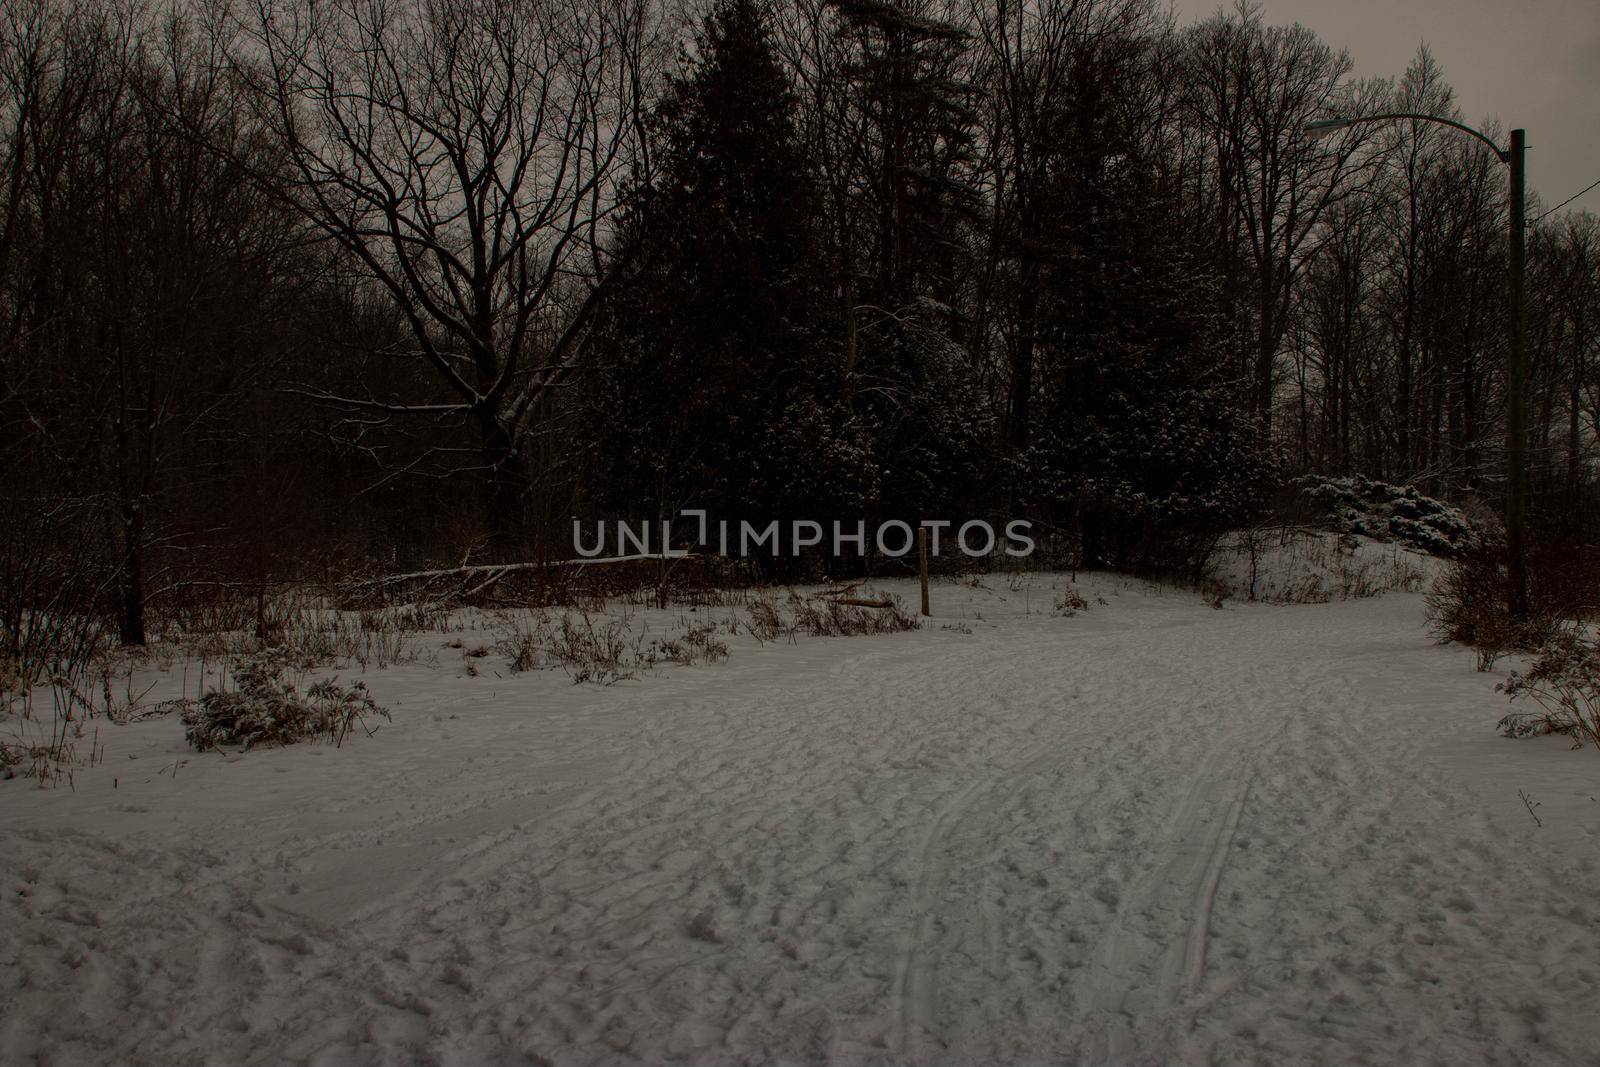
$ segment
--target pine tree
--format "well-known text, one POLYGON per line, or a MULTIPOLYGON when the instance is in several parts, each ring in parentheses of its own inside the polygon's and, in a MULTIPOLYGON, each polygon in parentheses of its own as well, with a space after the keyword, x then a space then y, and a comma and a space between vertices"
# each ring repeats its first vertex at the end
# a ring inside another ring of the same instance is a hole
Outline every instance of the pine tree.
POLYGON ((968 240, 979 216, 979 199, 972 185, 976 117, 965 72, 970 35, 948 18, 937 0, 828 0, 842 54, 845 109, 856 142, 842 164, 849 172, 850 204, 837 205, 863 233, 858 261, 846 264, 850 376, 846 388, 873 432, 873 448, 884 491, 876 503, 880 512, 905 517, 959 511, 973 506, 986 488, 991 404, 979 385, 965 342, 964 284, 971 259, 968 240))
POLYGON ((1273 460, 1260 444, 1227 371, 1231 334, 1220 311, 1219 280, 1168 222, 1180 209, 1153 176, 1157 171, 1132 138, 1107 129, 1095 141, 1118 149, 1057 171, 1055 200, 1066 209, 1046 215, 1035 238, 1045 251, 1039 327, 1040 431, 1020 459, 1019 498, 1049 512, 1069 511, 1082 520, 1088 557, 1128 567, 1183 568, 1206 548, 1210 536, 1244 519, 1274 483, 1273 460))
POLYGON ((724 0, 704 20, 693 59, 686 57, 655 117, 653 174, 640 174, 621 238, 631 246, 635 267, 623 282, 601 333, 596 398, 606 460, 595 494, 604 502, 653 502, 664 514, 695 505, 754 517, 786 510, 827 511, 870 490, 872 472, 854 420, 838 400, 839 355, 823 339, 824 295, 817 281, 814 201, 807 167, 795 136, 791 89, 772 47, 757 0, 724 0))
POLYGON ((849 72, 856 106, 864 117, 868 136, 856 165, 862 169, 862 187, 876 221, 872 276, 865 293, 868 302, 887 308, 903 308, 920 296, 947 297, 960 220, 974 211, 976 201, 963 173, 971 155, 975 117, 970 106, 970 87, 960 79, 961 59, 968 37, 960 28, 938 17, 926 0, 830 0, 840 16, 854 56, 849 72))

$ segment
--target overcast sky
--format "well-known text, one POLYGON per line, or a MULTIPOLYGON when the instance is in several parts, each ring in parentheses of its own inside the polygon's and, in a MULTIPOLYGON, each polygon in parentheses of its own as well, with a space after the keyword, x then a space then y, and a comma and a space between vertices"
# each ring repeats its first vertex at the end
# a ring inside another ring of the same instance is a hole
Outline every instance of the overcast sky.
MULTIPOLYGON (((1302 23, 1336 48, 1348 48, 1359 76, 1400 76, 1420 43, 1427 42, 1456 94, 1464 119, 1472 126, 1497 116, 1507 130, 1520 125, 1527 130, 1529 195, 1536 191, 1548 209, 1600 177, 1600 0, 1368 0, 1264 0, 1266 18, 1273 23, 1302 23)), ((1218 0, 1174 0, 1180 21, 1187 23, 1216 12, 1218 0)), ((1571 205, 1600 213, 1599 187, 1571 205)))

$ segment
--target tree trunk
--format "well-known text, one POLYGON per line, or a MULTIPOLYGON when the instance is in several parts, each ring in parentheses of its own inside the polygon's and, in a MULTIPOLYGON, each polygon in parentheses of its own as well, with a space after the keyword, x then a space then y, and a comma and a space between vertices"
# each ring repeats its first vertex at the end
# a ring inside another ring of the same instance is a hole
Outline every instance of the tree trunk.
POLYGON ((1255 388, 1254 407, 1258 418, 1263 441, 1270 441, 1273 421, 1274 376, 1277 341, 1275 329, 1275 308, 1276 292, 1269 273, 1263 279, 1253 376, 1255 388))
POLYGON ((121 643, 126 646, 144 646, 147 642, 143 605, 142 545, 144 521, 142 505, 136 501, 124 501, 121 515, 122 547, 119 575, 119 633, 121 643))
POLYGON ((1016 348, 1013 363, 1008 415, 1008 438, 1013 449, 1020 451, 1027 446, 1029 438, 1030 403, 1032 388, 1036 342, 1039 268, 1037 262, 1030 257, 1024 263, 1020 276, 1021 291, 1019 295, 1016 348))
POLYGON ((480 418, 481 449, 485 470, 483 487, 484 497, 484 514, 492 550, 503 552, 519 547, 526 534, 524 508, 528 479, 521 451, 510 432, 492 416, 480 418))

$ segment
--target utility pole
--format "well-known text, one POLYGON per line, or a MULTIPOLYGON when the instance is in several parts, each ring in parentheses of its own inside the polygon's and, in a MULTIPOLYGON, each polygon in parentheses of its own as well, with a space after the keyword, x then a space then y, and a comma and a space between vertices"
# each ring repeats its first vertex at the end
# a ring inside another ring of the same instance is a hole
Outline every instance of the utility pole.
POLYGON ((1505 510, 1507 545, 1507 609, 1513 620, 1525 620, 1530 612, 1526 552, 1526 525, 1528 486, 1526 457, 1525 246, 1525 130, 1512 130, 1509 148, 1503 149, 1482 132, 1451 119, 1418 113, 1390 112, 1350 118, 1338 117, 1307 122, 1302 129, 1317 138, 1360 123, 1391 121, 1427 122, 1447 126, 1471 136, 1489 146, 1509 170, 1509 211, 1510 219, 1506 445, 1507 479, 1505 510))
POLYGON ((1526 551, 1527 480, 1526 459, 1526 421, 1524 388, 1526 373, 1525 328, 1525 130, 1516 128, 1511 133, 1508 163, 1510 175, 1509 349, 1507 372, 1507 491, 1506 514, 1508 562, 1508 608, 1513 620, 1526 620, 1529 611, 1526 551))
POLYGON ((921 615, 925 617, 930 616, 929 603, 929 567, 927 547, 927 528, 919 525, 918 534, 919 560, 920 594, 920 607, 921 615))

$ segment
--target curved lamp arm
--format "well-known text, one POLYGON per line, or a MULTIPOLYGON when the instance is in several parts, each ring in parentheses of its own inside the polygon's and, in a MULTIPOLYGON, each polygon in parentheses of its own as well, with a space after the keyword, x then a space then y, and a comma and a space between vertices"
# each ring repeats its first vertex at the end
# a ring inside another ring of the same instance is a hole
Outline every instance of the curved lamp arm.
POLYGON ((1303 129, 1314 136, 1321 136, 1356 124, 1379 121, 1404 120, 1427 122, 1448 126, 1471 136, 1489 146, 1503 164, 1510 162, 1511 152, 1503 149, 1482 132, 1454 120, 1420 113, 1382 113, 1351 118, 1335 118, 1312 121, 1305 124, 1303 129))

